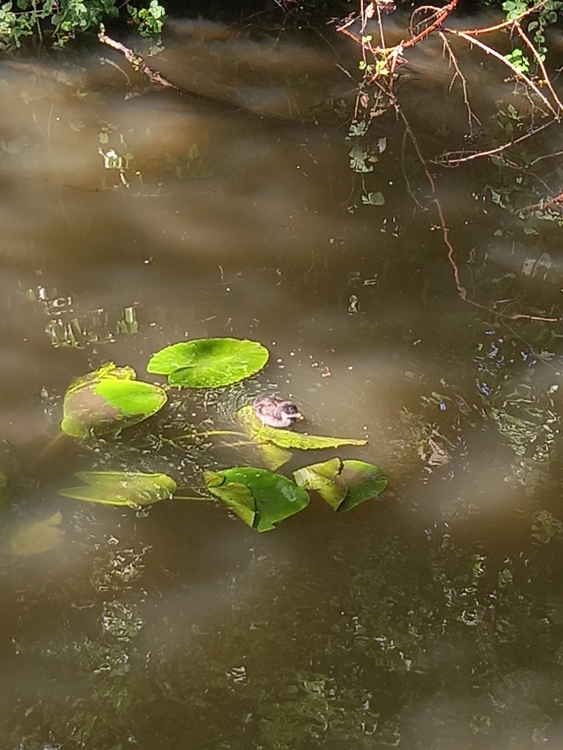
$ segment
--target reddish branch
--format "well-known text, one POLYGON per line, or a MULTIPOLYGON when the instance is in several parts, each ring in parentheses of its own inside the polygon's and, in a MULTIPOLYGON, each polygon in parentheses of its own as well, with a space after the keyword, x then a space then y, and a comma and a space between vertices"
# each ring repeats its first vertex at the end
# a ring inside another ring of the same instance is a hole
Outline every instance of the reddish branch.
POLYGON ((135 53, 129 48, 121 43, 114 40, 105 34, 105 28, 101 24, 98 36, 99 41, 122 53, 134 69, 139 71, 145 75, 153 84, 163 87, 172 89, 178 92, 183 93, 179 88, 164 77, 157 71, 155 71, 146 64, 142 56, 135 53))

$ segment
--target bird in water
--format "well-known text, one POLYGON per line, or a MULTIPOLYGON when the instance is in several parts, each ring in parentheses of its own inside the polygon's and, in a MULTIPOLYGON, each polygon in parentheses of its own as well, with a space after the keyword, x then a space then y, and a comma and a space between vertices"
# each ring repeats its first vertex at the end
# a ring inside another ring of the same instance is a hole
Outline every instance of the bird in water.
POLYGON ((295 421, 304 419, 300 413, 298 408, 293 402, 273 396, 259 396, 253 400, 253 406, 256 417, 264 424, 276 428, 284 428, 291 427, 295 421))

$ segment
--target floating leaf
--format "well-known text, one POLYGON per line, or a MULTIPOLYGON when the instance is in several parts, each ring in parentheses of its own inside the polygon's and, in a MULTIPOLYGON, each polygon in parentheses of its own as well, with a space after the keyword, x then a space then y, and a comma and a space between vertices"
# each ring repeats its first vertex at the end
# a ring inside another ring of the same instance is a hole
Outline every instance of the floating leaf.
POLYGON ((277 523, 299 512, 309 504, 309 498, 307 492, 286 477, 264 469, 249 467, 234 467, 218 472, 204 471, 204 480, 210 492, 231 507, 246 524, 262 532, 274 529, 277 523))
POLYGON ((211 338, 209 339, 199 339, 178 343, 164 348, 152 356, 147 367, 148 372, 167 375, 170 384, 184 387, 199 388, 221 387, 240 381, 253 375, 264 367, 269 357, 269 351, 258 342, 233 338, 211 338))
POLYGON ((271 470, 275 471, 288 462, 292 456, 292 452, 283 448, 281 448, 272 443, 258 443, 256 447, 266 467, 271 470))
POLYGON ((167 400, 166 392, 158 386, 136 380, 135 371, 129 367, 118 368, 112 363, 107 363, 100 368, 74 381, 67 390, 64 400, 64 414, 60 429, 70 437, 85 438, 93 434, 99 435, 134 425, 148 418, 160 410, 167 400))
POLYGON ((176 482, 166 474, 157 473, 115 472, 80 472, 75 475, 86 485, 60 490, 60 494, 66 497, 83 501, 115 506, 124 506, 136 508, 172 498, 177 488, 176 482))
POLYGON ((380 468, 372 464, 356 460, 342 460, 338 458, 334 458, 328 461, 304 467, 294 472, 295 481, 298 485, 310 490, 316 490, 321 496, 334 510, 343 511, 349 510, 363 502, 379 496, 387 486, 388 481, 380 468))
POLYGON ((281 448, 288 449, 314 450, 339 447, 344 445, 365 446, 368 441, 349 438, 337 438, 300 433, 289 430, 274 428, 263 424, 256 416, 252 406, 245 406, 237 412, 237 416, 252 440, 258 443, 271 443, 281 448))
POLYGON ((234 482, 226 483, 222 474, 214 472, 204 472, 204 478, 208 488, 211 493, 220 499, 227 505, 250 527, 254 527, 256 519, 256 504, 252 492, 245 484, 234 482))
POLYGON ((19 557, 28 557, 34 555, 43 553, 53 549, 61 543, 64 537, 65 531, 61 528, 62 518, 62 514, 56 511, 53 515, 46 519, 21 526, 10 539, 8 544, 10 553, 19 557))

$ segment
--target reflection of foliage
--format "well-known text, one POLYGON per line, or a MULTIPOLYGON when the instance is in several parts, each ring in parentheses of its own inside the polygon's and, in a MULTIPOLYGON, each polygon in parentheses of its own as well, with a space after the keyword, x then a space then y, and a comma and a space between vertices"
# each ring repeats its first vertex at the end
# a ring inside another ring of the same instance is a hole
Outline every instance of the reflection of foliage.
POLYGON ((556 518, 548 510, 540 510, 533 515, 532 522, 532 538, 540 544, 546 544, 554 540, 563 540, 563 522, 556 518))
POLYGON ((285 680, 275 702, 267 701, 260 707, 258 723, 260 744, 265 750, 306 750, 312 747, 326 747, 326 743, 343 743, 358 750, 373 748, 373 739, 380 715, 371 708, 371 695, 369 691, 343 685, 325 675, 310 673, 284 674, 285 680))

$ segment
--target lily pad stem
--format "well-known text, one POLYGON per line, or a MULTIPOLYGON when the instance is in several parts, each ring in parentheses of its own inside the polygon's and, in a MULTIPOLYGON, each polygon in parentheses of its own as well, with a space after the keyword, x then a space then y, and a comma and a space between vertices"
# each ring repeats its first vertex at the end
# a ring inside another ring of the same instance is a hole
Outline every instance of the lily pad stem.
POLYGON ((207 501, 211 501, 212 499, 211 497, 207 496, 193 496, 174 494, 174 499, 181 500, 188 500, 207 501))
POLYGON ((200 436, 205 437, 217 435, 226 436, 224 435, 229 435, 241 437, 248 437, 245 433, 237 431, 223 430, 211 430, 204 432, 198 433, 194 433, 194 436, 200 436))

